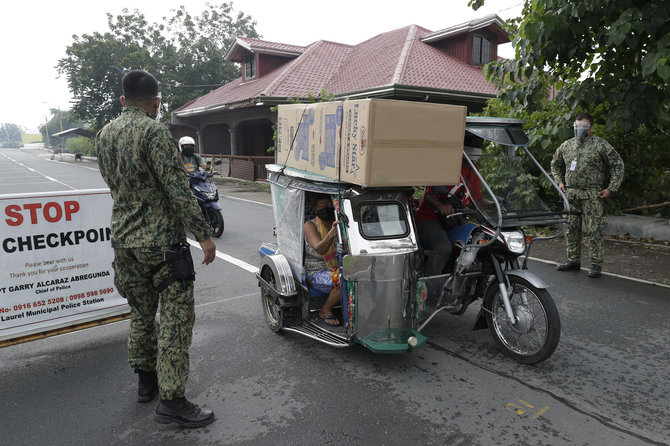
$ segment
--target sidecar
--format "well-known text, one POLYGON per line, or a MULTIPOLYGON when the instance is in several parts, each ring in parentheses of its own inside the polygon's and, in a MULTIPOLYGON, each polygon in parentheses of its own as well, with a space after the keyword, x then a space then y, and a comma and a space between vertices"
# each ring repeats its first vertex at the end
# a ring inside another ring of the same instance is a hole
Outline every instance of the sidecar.
POLYGON ((413 300, 418 246, 408 197, 414 192, 411 188, 365 188, 279 165, 269 165, 268 178, 271 184, 277 244, 263 244, 259 249, 260 261, 258 277, 264 314, 271 329, 276 332, 295 332, 336 347, 346 347, 358 342, 373 351, 388 353, 404 352, 422 345, 427 338, 418 332, 413 300), (318 323, 318 310, 328 296, 305 283, 304 264, 305 255, 303 225, 309 217, 309 207, 305 205, 307 193, 329 195, 333 200, 341 222, 338 253, 341 267, 341 300, 339 309, 343 326, 331 327, 318 323))

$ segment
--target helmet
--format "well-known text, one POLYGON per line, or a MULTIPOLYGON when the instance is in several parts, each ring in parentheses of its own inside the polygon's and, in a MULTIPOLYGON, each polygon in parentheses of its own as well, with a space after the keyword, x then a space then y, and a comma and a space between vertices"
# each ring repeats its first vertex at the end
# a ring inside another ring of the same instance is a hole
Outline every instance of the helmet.
POLYGON ((182 151, 183 146, 186 145, 191 145, 195 148, 195 142, 193 138, 188 136, 183 136, 185 137, 180 138, 178 143, 179 147, 179 150, 182 151))

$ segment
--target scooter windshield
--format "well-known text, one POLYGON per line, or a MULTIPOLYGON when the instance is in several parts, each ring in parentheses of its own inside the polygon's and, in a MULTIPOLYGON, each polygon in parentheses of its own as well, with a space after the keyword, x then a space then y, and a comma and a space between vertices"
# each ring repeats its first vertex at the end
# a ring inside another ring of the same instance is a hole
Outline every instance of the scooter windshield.
MULTIPOLYGON (((524 157, 520 155, 514 156, 482 156, 475 162, 481 176, 494 194, 492 198, 483 184, 474 186, 475 190, 468 190, 470 197, 480 213, 494 226, 498 220, 497 209, 493 200, 497 200, 502 214, 502 226, 507 227, 531 225, 547 225, 564 222, 563 212, 553 211, 540 197, 531 180, 537 178, 525 171, 524 164, 524 157)), ((468 187, 467 181, 464 186, 468 187)))

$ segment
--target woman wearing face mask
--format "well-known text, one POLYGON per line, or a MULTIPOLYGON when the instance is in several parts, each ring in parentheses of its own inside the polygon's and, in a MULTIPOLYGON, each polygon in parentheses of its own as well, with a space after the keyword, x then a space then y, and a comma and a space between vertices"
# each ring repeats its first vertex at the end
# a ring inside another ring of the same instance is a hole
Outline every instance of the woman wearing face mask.
POLYGON ((319 311, 319 319, 328 326, 337 326, 342 324, 333 313, 332 308, 340 300, 339 277, 339 272, 334 241, 337 236, 337 226, 338 222, 335 218, 335 214, 332 202, 328 195, 319 195, 314 201, 315 218, 304 223, 306 256, 305 260, 306 280, 311 287, 325 293, 329 293, 328 298, 319 311))

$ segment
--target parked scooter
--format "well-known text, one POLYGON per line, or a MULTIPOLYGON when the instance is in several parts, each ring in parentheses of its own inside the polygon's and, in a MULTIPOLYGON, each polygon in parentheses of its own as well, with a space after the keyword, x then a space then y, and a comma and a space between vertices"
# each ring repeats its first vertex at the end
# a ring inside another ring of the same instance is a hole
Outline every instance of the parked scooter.
POLYGON ((217 186, 212 182, 206 180, 214 175, 213 173, 196 171, 188 173, 189 183, 192 190, 205 218, 211 226, 214 237, 220 237, 224 230, 224 220, 222 214, 222 209, 218 202, 219 196, 217 186))

